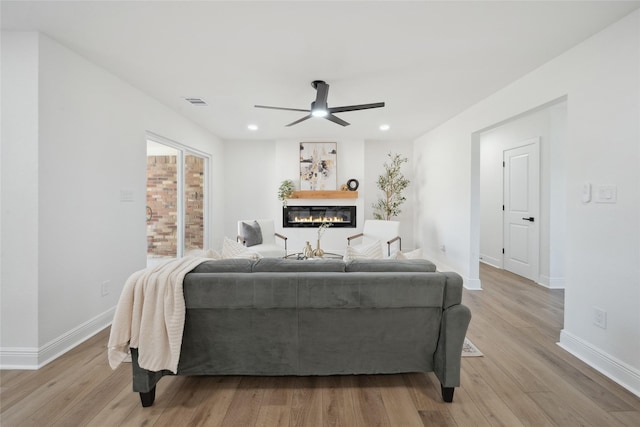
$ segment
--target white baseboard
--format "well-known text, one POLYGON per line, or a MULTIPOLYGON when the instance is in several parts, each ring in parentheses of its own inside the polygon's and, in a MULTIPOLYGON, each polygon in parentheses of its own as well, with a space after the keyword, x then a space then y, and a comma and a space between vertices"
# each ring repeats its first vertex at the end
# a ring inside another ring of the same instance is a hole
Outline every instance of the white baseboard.
POLYGON ((623 362, 595 347, 565 330, 561 330, 559 346, 601 373, 631 392, 640 398, 640 370, 637 369, 623 362))
POLYGON ((437 267, 437 271, 442 272, 455 272, 461 275, 463 279, 463 288, 470 290, 482 290, 480 278, 475 279, 471 279, 463 275, 459 272, 447 265, 439 261, 433 261, 436 257, 430 258, 427 255, 426 258, 431 260, 435 263, 437 267))
POLYGON ((501 269, 503 268, 502 264, 502 260, 496 258, 481 254, 479 260, 481 262, 496 268, 501 269))
POLYGON ((563 277, 552 277, 545 275, 540 275, 539 280, 537 283, 542 286, 551 289, 565 289, 565 281, 563 277))
POLYGON ((0 369, 36 370, 49 363, 58 357, 90 338, 110 325, 113 319, 115 311, 115 307, 112 308, 77 327, 69 331, 39 348, 5 347, 0 349, 0 369))
POLYGON ((38 366, 38 349, 34 347, 4 347, 0 349, 0 369, 5 370, 5 369, 24 370, 35 370, 38 366))
POLYGON ((470 290, 482 290, 481 283, 480 279, 474 279, 466 278, 466 276, 463 280, 463 285, 465 289, 470 290))

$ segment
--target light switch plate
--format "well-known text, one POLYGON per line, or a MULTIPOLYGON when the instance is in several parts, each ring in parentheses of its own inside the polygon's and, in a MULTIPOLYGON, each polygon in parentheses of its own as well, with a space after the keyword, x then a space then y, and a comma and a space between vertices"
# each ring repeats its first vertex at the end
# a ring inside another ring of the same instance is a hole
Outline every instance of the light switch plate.
POLYGON ((595 197, 595 203, 617 203, 617 186, 613 185, 601 185, 596 188, 595 197))

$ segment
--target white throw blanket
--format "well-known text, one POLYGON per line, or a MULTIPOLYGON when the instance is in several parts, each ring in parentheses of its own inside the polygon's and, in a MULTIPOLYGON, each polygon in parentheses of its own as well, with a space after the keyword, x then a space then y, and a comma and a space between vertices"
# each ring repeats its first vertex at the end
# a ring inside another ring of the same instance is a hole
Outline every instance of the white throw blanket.
POLYGON ((151 371, 169 370, 177 374, 186 311, 183 290, 183 282, 184 276, 208 258, 186 257, 169 261, 154 267, 138 271, 130 276, 124 287, 117 306, 111 329, 108 347, 108 357, 110 366, 113 370, 129 357, 129 348, 138 348, 138 366, 151 371))

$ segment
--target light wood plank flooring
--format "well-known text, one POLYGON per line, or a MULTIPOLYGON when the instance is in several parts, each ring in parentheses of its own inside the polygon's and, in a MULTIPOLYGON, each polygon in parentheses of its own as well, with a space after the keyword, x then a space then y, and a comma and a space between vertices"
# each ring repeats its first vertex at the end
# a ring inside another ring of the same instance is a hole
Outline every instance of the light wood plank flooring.
POLYGON ((464 300, 474 315, 467 335, 486 356, 462 359, 462 386, 456 389, 453 404, 442 403, 437 379, 432 373, 371 376, 300 377, 167 377, 159 381, 155 403, 151 408, 141 408, 138 396, 131 391, 131 371, 126 365, 112 372, 106 361, 107 329, 38 371, 1 371, 0 421, 1 427, 20 426, 305 426, 498 426, 640 426, 640 399, 556 346, 563 321, 563 291, 547 290, 512 274, 482 265, 481 276, 484 290, 479 292, 465 291, 464 300))

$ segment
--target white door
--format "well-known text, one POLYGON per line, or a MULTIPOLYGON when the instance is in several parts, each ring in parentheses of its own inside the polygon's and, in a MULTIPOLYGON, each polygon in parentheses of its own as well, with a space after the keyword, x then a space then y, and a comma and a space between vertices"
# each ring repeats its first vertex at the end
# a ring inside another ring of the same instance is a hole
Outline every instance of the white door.
POLYGON ((523 146, 503 151, 504 179, 504 269, 534 281, 538 282, 539 246, 539 207, 540 183, 539 139, 535 138, 523 142, 523 146))

